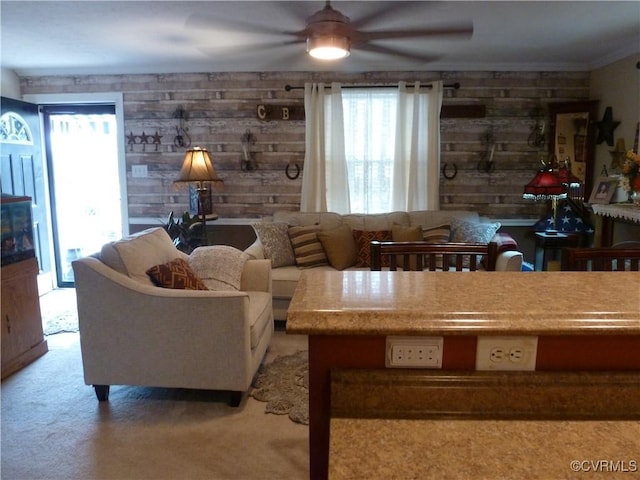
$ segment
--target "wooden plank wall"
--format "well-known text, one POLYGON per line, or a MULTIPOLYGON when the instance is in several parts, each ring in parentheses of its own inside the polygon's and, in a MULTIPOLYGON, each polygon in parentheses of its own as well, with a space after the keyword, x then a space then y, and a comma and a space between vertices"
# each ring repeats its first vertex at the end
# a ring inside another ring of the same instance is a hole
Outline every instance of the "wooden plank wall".
POLYGON ((443 209, 471 209, 494 218, 539 218, 545 206, 521 199, 522 189, 540 167, 540 157, 547 149, 528 146, 528 137, 539 113, 545 121, 547 103, 588 99, 589 90, 589 72, 369 72, 365 73, 269 72, 242 73, 153 74, 26 77, 21 79, 22 94, 120 92, 124 94, 125 134, 161 135, 160 144, 133 144, 126 147, 128 206, 131 223, 142 223, 144 219, 166 218, 170 211, 181 212, 189 208, 187 189, 177 189, 172 182, 179 172, 185 149, 173 145, 179 120, 173 115, 180 105, 189 113, 186 125, 192 144, 210 149, 216 169, 224 180, 224 186, 214 192, 214 210, 223 218, 253 218, 270 215, 278 209, 299 210, 302 175, 294 181, 286 177, 285 168, 289 163, 303 165, 305 145, 303 120, 260 120, 257 116, 257 104, 304 106, 302 90, 284 91, 285 84, 301 86, 306 82, 325 82, 338 81, 348 84, 378 84, 395 83, 401 80, 426 82, 441 79, 446 83, 460 82, 461 89, 445 91, 443 105, 485 105, 487 115, 482 118, 443 118, 441 124, 442 162, 448 164, 448 174, 457 166, 457 176, 451 180, 440 177, 441 205, 443 209), (254 172, 241 171, 241 138, 248 128, 257 140, 252 148, 258 167, 254 172), (489 132, 495 139, 495 170, 489 173, 477 170, 478 163, 487 152, 486 136, 489 132), (133 178, 131 168, 135 165, 147 165, 147 178, 133 178))

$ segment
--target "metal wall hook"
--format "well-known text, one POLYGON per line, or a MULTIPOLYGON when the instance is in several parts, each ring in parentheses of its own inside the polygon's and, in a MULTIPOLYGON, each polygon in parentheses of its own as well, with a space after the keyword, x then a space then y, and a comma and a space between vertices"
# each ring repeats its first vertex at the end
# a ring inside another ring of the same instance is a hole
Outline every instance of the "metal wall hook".
POLYGON ((174 138, 174 144, 176 147, 187 148, 191 145, 191 139, 188 133, 188 127, 185 126, 185 122, 189 119, 189 115, 182 105, 179 105, 173 113, 173 118, 179 119, 179 124, 176 128, 176 135, 174 138))
POLYGON ((241 137, 241 143, 243 154, 240 162, 241 170, 246 171, 252 171, 257 169, 257 162, 253 159, 253 155, 250 149, 251 145, 255 144, 256 138, 248 128, 245 133, 241 137))

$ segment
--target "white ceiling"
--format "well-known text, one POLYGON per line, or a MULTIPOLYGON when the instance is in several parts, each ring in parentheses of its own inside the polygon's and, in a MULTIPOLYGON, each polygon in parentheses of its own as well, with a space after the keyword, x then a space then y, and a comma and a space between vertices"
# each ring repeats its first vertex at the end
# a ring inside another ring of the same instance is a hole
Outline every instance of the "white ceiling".
POLYGON ((274 48, 250 48, 291 37, 264 33, 264 29, 288 32, 304 29, 305 18, 324 6, 324 0, 279 2, 269 1, 23 1, 1 0, 1 65, 21 75, 155 73, 241 71, 276 71, 479 70, 592 70, 640 52, 640 1, 497 1, 423 1, 405 2, 333 1, 332 6, 355 21, 369 13, 394 4, 385 15, 367 24, 365 30, 419 28, 464 21, 471 21, 475 27, 471 39, 447 38, 425 38, 408 40, 380 41, 380 45, 438 57, 430 62, 418 62, 392 56, 355 51, 347 59, 331 64, 311 60, 306 54, 304 44, 285 45, 274 48))

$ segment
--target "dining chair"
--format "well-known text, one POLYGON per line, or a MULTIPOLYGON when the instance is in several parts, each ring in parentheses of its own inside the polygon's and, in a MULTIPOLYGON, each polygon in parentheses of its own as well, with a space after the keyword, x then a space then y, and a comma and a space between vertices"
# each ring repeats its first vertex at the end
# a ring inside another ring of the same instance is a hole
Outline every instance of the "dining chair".
POLYGON ((565 248, 563 251, 563 258, 562 271, 640 271, 640 248, 626 248, 600 247, 598 248, 565 248))
POLYGON ((371 241, 371 271, 380 271, 384 266, 392 271, 401 270, 408 271, 413 270, 444 271, 476 271, 480 270, 495 271, 498 252, 498 247, 496 242, 482 243, 431 243, 423 241, 399 242, 371 241))

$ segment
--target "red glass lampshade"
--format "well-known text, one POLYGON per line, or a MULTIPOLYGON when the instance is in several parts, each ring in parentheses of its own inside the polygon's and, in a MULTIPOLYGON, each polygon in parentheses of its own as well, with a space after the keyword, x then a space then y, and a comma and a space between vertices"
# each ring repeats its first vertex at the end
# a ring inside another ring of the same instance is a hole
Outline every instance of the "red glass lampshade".
POLYGON ((573 175, 571 171, 568 167, 564 166, 558 170, 557 175, 561 183, 565 184, 569 187, 579 187, 582 183, 580 179, 574 175, 573 175))
POLYGON ((523 198, 533 200, 555 200, 567 198, 566 186, 557 174, 551 169, 543 169, 538 172, 532 181, 527 184, 524 188, 523 198))

